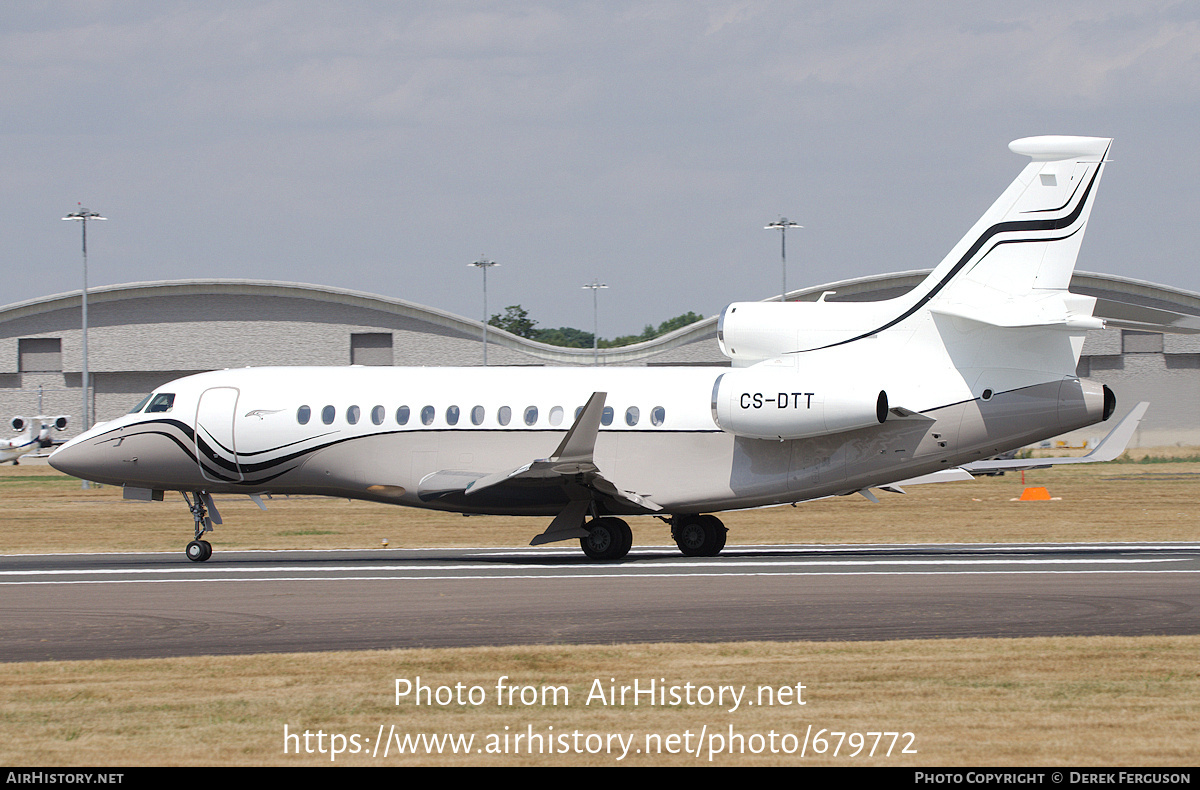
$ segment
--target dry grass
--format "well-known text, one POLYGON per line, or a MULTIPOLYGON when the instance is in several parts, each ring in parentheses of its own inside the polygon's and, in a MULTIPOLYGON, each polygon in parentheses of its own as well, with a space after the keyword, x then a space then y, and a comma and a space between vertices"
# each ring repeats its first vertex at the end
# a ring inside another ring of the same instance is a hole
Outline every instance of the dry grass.
POLYGON ((827 764, 853 765, 998 766, 1194 765, 1197 757, 1200 637, 921 641, 843 644, 771 643, 483 648, 149 660, 0 665, 0 763, 11 765, 278 765, 329 764, 329 734, 356 735, 368 750, 379 732, 475 734, 475 748, 485 748, 489 737, 520 733, 603 735, 619 733, 644 748, 647 735, 691 734, 702 754, 662 754, 512 754, 478 753, 443 756, 340 754, 335 762, 354 765, 707 765, 713 735, 729 736, 730 729, 746 738, 745 754, 714 754, 716 765, 827 764), (747 686, 748 701, 761 685, 803 687, 804 706, 669 706, 585 704, 594 678, 607 687, 613 677, 617 684, 646 683, 747 686), (811 738, 806 756, 782 754, 785 734, 802 738, 808 728, 842 732, 913 732, 916 754, 882 755, 891 737, 868 756, 873 737, 857 758, 846 740, 839 756, 814 754, 811 738), (395 678, 417 678, 431 686, 479 686, 487 696, 483 705, 394 705, 395 678), (570 704, 496 706, 495 685, 501 674, 520 686, 565 685, 570 704), (292 732, 325 733, 326 754, 284 754, 284 724, 292 732), (749 753, 773 731, 779 752, 749 753))
MULTIPOLYGON (((912 486, 904 496, 880 492, 880 505, 856 495, 798 505, 723 514, 731 544, 784 543, 1066 542, 1081 541, 1190 541, 1200 539, 1200 521, 1194 517, 1200 462, 1160 464, 1113 463, 1025 472, 1025 485, 1046 486, 1059 501, 1035 503, 1012 502, 1023 490, 1021 473, 958 483, 912 486)), ((523 546, 546 526, 545 518, 475 517, 324 498, 271 499, 263 513, 245 497, 217 497, 225 523, 210 537, 216 550, 259 548, 373 548, 386 539, 392 547, 465 546, 523 546)), ((0 467, 0 496, 4 514, 0 524, 0 554, 91 551, 179 551, 191 537, 191 518, 179 494, 168 493, 165 503, 123 502, 119 489, 108 487, 82 491, 78 482, 44 466, 0 467)), ((647 517, 631 519, 637 545, 669 544, 669 532, 661 520, 647 517)))
MULTIPOLYGON (((514 647, 116 661, 0 664, 0 765, 285 765, 330 763, 329 754, 283 754, 283 730, 355 734, 374 743, 379 726, 407 732, 475 734, 478 739, 521 732, 635 735, 641 747, 647 734, 738 733, 746 737, 747 754, 717 755, 719 765, 815 764, 958 765, 1195 765, 1200 721, 1200 636, 1183 637, 909 641, 905 642, 514 647), (711 707, 601 707, 582 703, 596 678, 702 684, 805 686, 805 707, 745 707, 733 713, 711 707), (496 677, 508 674, 517 684, 568 686, 571 705, 522 707, 393 705, 394 679, 419 676, 429 684, 482 686, 493 704, 496 677), (750 754, 751 736, 803 734, 811 730, 914 732, 918 754, 876 758, 822 755, 750 754)), ((1045 485, 1060 502, 1012 503, 1023 487, 1020 474, 961 483, 913 487, 907 496, 881 494, 880 506, 857 497, 725 515, 732 543, 793 542, 829 543, 1200 540, 1195 498, 1200 463, 1114 464, 1026 473, 1026 485, 1045 485)), ((275 500, 264 514, 245 499, 218 500, 227 523, 214 534, 216 549, 373 547, 386 537, 393 546, 523 545, 544 527, 544 519, 472 518, 326 499, 275 500)), ((42 466, 0 468, 0 553, 115 550, 181 550, 192 529, 184 503, 128 504, 114 488, 81 491, 78 482, 42 466)), ((464 756, 374 758, 343 753, 337 764, 406 765, 707 765, 707 760, 684 754, 527 755, 474 753, 464 756)), ((654 519, 634 519, 637 543, 666 544, 666 528, 654 519)))

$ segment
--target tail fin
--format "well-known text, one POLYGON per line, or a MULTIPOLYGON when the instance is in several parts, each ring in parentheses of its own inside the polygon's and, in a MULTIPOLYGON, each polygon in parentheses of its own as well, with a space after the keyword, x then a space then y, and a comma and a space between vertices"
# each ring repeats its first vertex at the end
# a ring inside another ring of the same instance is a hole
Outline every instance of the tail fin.
POLYGON ((1012 152, 1031 157, 1032 161, 917 290, 924 291, 921 301, 947 305, 957 303, 983 307, 1050 291, 1067 291, 1111 141, 1107 138, 1048 136, 1018 139, 1009 145, 1012 152))
MULTIPOLYGON (((1010 149, 1033 160, 937 267, 911 292, 880 302, 735 303, 726 308, 717 327, 722 351, 739 367, 786 353, 814 351, 845 345, 924 318, 926 312, 1002 327, 1054 326, 1079 332, 1104 326, 1092 313, 1096 298, 1070 294, 1068 288, 1111 140, 1107 138, 1048 136, 1019 139, 1010 144, 1010 149)), ((1074 370, 1071 352, 1056 358, 1053 369, 1074 370)), ((1080 334, 1073 353, 1076 359, 1083 340, 1080 334)))

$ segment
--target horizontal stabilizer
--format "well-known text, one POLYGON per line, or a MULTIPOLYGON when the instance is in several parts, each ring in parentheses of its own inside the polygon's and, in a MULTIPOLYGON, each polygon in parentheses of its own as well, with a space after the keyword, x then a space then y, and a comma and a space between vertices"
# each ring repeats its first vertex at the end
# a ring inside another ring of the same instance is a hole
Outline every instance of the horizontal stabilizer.
POLYGON ((1108 327, 1175 334, 1200 334, 1200 316, 1099 298, 1096 301, 1094 314, 1103 320, 1108 327))
POLYGON ((942 305, 931 309, 931 313, 964 319, 990 326, 1008 328, 1039 326, 1055 326, 1072 330, 1082 330, 1103 329, 1105 325, 1104 320, 1088 315, 1069 314, 1055 315, 1047 315, 1044 311, 1037 309, 1038 305, 1018 303, 1005 306, 1004 310, 992 309, 974 309, 960 305, 942 305))

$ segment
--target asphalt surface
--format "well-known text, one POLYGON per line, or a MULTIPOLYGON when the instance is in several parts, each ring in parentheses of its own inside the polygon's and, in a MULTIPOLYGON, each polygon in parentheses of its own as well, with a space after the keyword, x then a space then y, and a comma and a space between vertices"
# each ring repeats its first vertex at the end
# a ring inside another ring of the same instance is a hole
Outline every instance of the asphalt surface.
POLYGON ((900 546, 731 546, 718 558, 686 558, 671 547, 638 547, 622 563, 594 564, 566 544, 546 549, 445 549, 348 551, 218 552, 205 564, 190 563, 182 553, 0 556, 0 661, 22 661, 183 656, 327 650, 524 644, 766 640, 890 640, 916 638, 1200 634, 1200 544, 1177 544, 900 546))

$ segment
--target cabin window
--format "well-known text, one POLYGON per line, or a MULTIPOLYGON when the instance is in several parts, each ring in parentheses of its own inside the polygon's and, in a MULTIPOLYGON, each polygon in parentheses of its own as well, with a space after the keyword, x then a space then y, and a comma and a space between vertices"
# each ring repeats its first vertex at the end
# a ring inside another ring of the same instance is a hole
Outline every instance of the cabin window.
POLYGON ((485 411, 484 407, 480 405, 477 405, 471 409, 471 421, 473 425, 481 425, 485 417, 485 411))
POLYGON ((435 416, 435 409, 432 405, 423 406, 421 413, 421 420, 422 424, 428 426, 433 423, 435 416))
POLYGON ((328 405, 322 408, 322 422, 327 425, 332 424, 335 418, 336 412, 335 407, 331 405, 328 405))
POLYGON ((507 426, 511 419, 511 408, 507 406, 503 406, 499 408, 497 416, 499 424, 502 426, 507 426))
POLYGON ((555 406, 550 410, 549 417, 549 421, 552 426, 559 426, 563 422, 564 414, 563 406, 555 406))
POLYGON ((171 393, 159 393, 153 397, 146 412, 153 413, 169 412, 172 411, 175 394, 171 393))
POLYGON ((531 426, 537 422, 538 416, 538 410, 536 406, 528 406, 524 411, 523 419, 526 425, 531 426))
POLYGON ((574 414, 574 420, 578 420, 579 417, 583 411, 584 407, 580 406, 575 409, 574 414))
POLYGON ((372 408, 371 417, 372 423, 377 426, 382 424, 385 418, 385 410, 383 406, 379 405, 372 408))
POLYGON ((446 422, 450 425, 456 425, 459 420, 460 414, 460 408, 456 405, 450 405, 446 411, 446 422))
POLYGON ((346 420, 351 425, 356 425, 361 416, 361 411, 360 407, 356 405, 348 406, 346 413, 346 420))
POLYGON ((630 406, 625 413, 625 421, 628 426, 632 427, 637 425, 640 417, 640 410, 635 406, 630 406))
POLYGON ((297 411, 297 420, 300 425, 305 425, 310 421, 311 415, 311 408, 307 405, 301 405, 297 411))
POLYGON ((655 406, 651 412, 651 421, 653 426, 661 426, 665 421, 665 409, 660 406, 655 406))
POLYGON ((140 412, 146 405, 149 401, 153 395, 153 393, 147 395, 134 407, 127 413, 131 414, 140 412))
POLYGON ((405 405, 398 408, 396 412, 396 422, 400 425, 406 425, 410 416, 410 411, 409 407, 405 405))
POLYGON ((612 424, 614 417, 614 409, 610 406, 605 406, 602 411, 601 424, 604 426, 608 426, 612 424))

